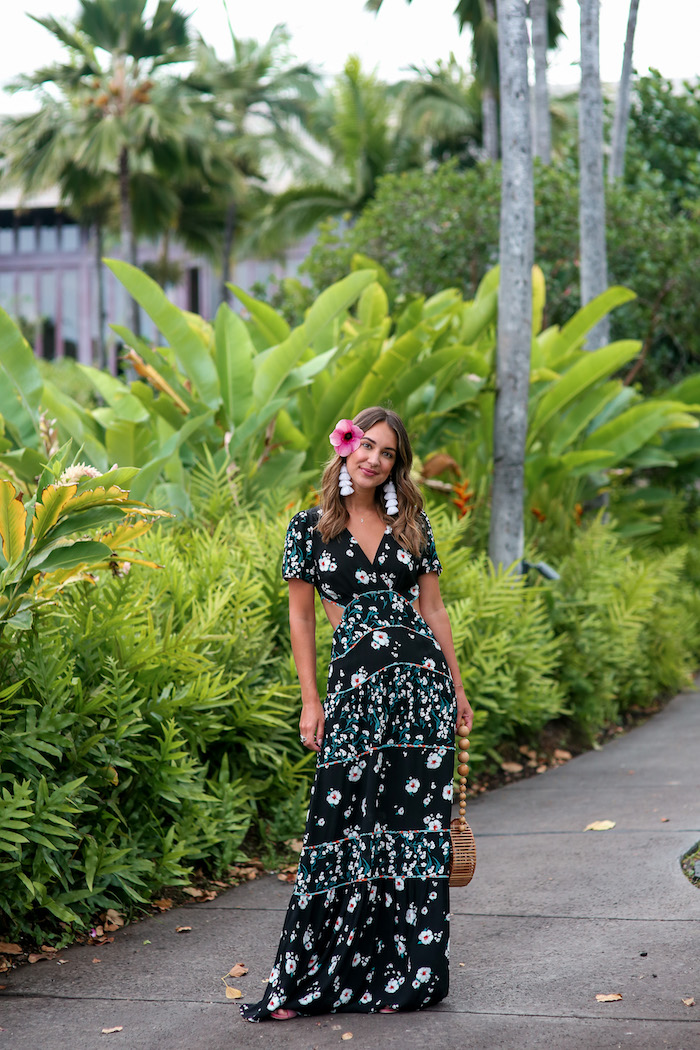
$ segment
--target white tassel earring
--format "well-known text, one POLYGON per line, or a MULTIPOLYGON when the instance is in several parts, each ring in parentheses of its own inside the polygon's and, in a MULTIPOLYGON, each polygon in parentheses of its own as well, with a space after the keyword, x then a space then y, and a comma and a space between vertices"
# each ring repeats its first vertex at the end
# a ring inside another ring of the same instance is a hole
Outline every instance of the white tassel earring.
POLYGON ((345 496, 354 493, 354 490, 350 476, 345 462, 343 462, 339 476, 339 483, 340 495, 345 496))
POLYGON ((386 511, 387 515, 394 515, 398 514, 398 509, 397 490, 392 480, 390 479, 384 484, 384 496, 386 511))

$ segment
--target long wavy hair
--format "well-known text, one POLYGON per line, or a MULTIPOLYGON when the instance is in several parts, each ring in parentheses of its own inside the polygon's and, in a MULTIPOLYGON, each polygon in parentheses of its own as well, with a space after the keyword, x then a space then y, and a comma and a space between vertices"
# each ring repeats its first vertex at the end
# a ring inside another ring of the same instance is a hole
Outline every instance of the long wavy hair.
MULTIPOLYGON (((353 422, 365 432, 378 423, 386 422, 395 433, 397 442, 396 458, 390 475, 397 489, 398 515, 390 516, 386 513, 383 496, 383 486, 377 486, 374 494, 376 510, 381 520, 391 526, 393 534, 399 544, 414 555, 419 556, 426 539, 420 515, 423 505, 422 495, 410 477, 413 456, 407 431, 401 419, 394 411, 377 406, 364 409, 355 416, 353 422)), ((321 506, 323 512, 318 525, 319 531, 325 542, 338 536, 348 524, 349 516, 339 489, 339 475, 344 459, 334 453, 325 467, 321 487, 321 506)))

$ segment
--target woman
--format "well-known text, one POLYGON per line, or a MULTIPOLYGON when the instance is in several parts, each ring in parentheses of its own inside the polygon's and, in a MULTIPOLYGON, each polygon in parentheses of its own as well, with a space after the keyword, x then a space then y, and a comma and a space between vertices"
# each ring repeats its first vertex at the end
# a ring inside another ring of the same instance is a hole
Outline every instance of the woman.
POLYGON ((322 508, 298 513, 288 525, 282 574, 289 582, 291 643, 302 692, 301 743, 319 755, 296 884, 266 994, 260 1003, 240 1008, 250 1022, 340 1011, 377 1012, 418 1009, 439 1002, 448 991, 448 889, 454 734, 461 721, 471 728, 472 713, 461 683, 448 618, 439 590, 440 565, 420 493, 410 479, 412 452, 404 425, 395 413, 375 406, 359 413, 354 421, 342 420, 330 438, 337 452, 323 474, 322 508), (326 701, 321 704, 316 683, 314 588, 334 629, 326 701))

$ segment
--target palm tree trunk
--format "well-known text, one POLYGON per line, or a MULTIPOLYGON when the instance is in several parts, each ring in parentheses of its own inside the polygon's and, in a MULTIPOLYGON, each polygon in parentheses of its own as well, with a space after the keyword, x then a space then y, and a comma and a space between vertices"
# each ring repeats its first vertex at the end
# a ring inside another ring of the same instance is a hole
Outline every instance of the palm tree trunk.
POLYGON ((551 130, 547 76, 547 59, 548 41, 547 18, 547 0, 530 0, 530 9, 532 21, 532 38, 535 72, 535 120, 534 153, 547 167, 551 161, 551 130))
MULTIPOLYGON (((580 0, 581 54, 581 82, 579 112, 579 162, 580 172, 579 205, 581 302, 585 305, 608 288, 605 216, 605 193, 603 163, 603 109, 599 67, 599 0, 580 0)), ((590 351, 609 343, 609 320, 606 315, 590 332, 586 346, 590 351)))
POLYGON ((230 293, 227 286, 230 279, 231 257, 232 253, 237 214, 237 203, 232 199, 227 209, 226 214, 222 252, 220 303, 228 303, 230 299, 230 293))
POLYGON ((630 0, 626 40, 625 44, 622 68, 615 109, 612 138, 611 153, 608 169, 608 180, 610 184, 623 177, 628 122, 630 107, 630 87, 634 38, 636 27, 639 0, 630 0))
MULTIPOLYGON (((484 150, 487 158, 496 161, 499 157, 499 123, 497 95, 492 83, 482 83, 482 108, 483 142, 484 150)), ((495 0, 484 0, 484 18, 496 23, 496 13, 495 0)))
POLYGON ((523 551, 524 460, 527 425, 532 319, 532 268, 534 257, 534 200, 527 55, 528 45, 524 3, 520 0, 499 0, 499 63, 500 67, 502 182, 500 238, 500 270, 496 383, 493 438, 493 480, 489 546, 489 554, 493 564, 507 567, 521 560, 523 551))
POLYGON ((104 280, 105 276, 103 258, 104 254, 103 241, 103 229, 101 221, 95 222, 96 266, 97 296, 97 368, 106 370, 107 362, 105 333, 106 321, 105 293, 104 280))
MULTIPOLYGON (((120 151, 119 160, 119 181, 120 201, 122 254, 135 268, 138 264, 136 242, 134 235, 130 193, 130 178, 128 149, 125 145, 120 151)), ((140 336, 140 315, 138 303, 132 298, 130 306, 131 318, 131 329, 135 335, 140 336)))

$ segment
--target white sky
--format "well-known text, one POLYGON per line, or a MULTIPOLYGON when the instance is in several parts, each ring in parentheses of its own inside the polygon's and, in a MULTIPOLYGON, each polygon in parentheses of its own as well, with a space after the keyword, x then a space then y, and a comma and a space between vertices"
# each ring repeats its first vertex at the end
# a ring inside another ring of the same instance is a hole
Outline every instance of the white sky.
MULTIPOLYGON (((292 48, 298 59, 310 61, 323 72, 332 74, 341 70, 348 53, 359 53, 366 70, 376 69, 386 80, 398 79, 407 66, 431 64, 453 51, 464 62, 469 51, 469 35, 459 36, 453 13, 456 0, 414 0, 409 8, 404 0, 386 0, 378 17, 364 10, 364 0, 227 0, 235 35, 265 40, 276 23, 285 22, 292 33, 292 48)), ((700 74, 700 3, 696 0, 641 0, 635 41, 634 66, 643 75, 651 65, 673 79, 693 79, 700 74)), ((52 36, 28 17, 27 13, 73 18, 80 9, 76 0, 4 0, 0 44, 0 84, 60 57, 60 45, 52 46, 52 36)), ((601 0, 601 76, 606 81, 618 80, 622 60, 629 0, 601 0)), ((179 0, 179 9, 192 13, 191 24, 224 57, 232 51, 223 0, 179 0)), ((568 38, 550 61, 550 80, 552 84, 573 85, 578 81, 578 0, 564 0, 563 24, 568 38)), ((28 108, 19 98, 0 93, 0 112, 28 108)))

